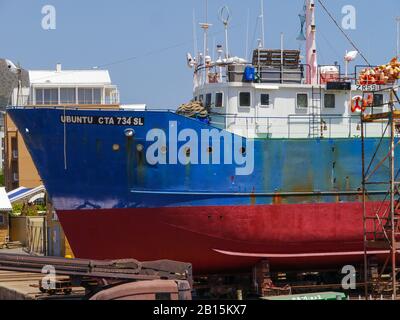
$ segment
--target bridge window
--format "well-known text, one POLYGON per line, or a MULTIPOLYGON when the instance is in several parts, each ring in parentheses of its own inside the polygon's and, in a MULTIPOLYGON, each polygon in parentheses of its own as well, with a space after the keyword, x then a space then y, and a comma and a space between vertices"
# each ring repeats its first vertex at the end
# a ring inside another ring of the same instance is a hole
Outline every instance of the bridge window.
POLYGON ((270 98, 269 94, 261 94, 260 99, 260 103, 262 107, 269 107, 270 105, 270 98))
POLYGON ((306 93, 298 93, 297 96, 297 108, 302 109, 307 109, 308 107, 308 94, 306 93))
POLYGON ((207 108, 211 107, 212 101, 212 94, 210 93, 208 94, 206 94, 206 100, 205 105, 207 108))
POLYGON ((374 94, 374 107, 379 108, 383 108, 384 106, 384 99, 383 94, 374 94))
POLYGON ((335 108, 335 94, 325 94, 324 99, 324 107, 327 108, 335 108))
POLYGON ((215 106, 219 108, 223 107, 223 93, 216 93, 215 102, 215 106))
POLYGON ((240 92, 239 97, 239 106, 242 107, 250 107, 251 105, 251 96, 250 92, 240 92))

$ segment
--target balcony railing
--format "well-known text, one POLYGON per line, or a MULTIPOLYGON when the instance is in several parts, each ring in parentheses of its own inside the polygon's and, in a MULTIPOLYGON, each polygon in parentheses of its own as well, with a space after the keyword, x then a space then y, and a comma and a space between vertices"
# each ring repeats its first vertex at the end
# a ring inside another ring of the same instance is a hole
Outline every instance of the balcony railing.
POLYGON ((50 100, 43 102, 34 102, 31 96, 29 95, 20 95, 13 104, 20 106, 78 106, 76 105, 83 106, 91 106, 106 105, 106 106, 110 105, 114 106, 115 105, 119 105, 119 98, 117 97, 105 97, 104 101, 91 101, 91 104, 86 101, 79 101, 79 99, 76 103, 68 102, 64 102, 57 100, 50 100))

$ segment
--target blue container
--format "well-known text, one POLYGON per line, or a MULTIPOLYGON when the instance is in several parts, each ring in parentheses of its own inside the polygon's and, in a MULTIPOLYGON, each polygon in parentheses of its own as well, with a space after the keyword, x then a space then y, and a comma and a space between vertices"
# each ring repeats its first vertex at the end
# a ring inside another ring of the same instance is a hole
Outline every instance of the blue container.
POLYGON ((244 74, 244 80, 250 82, 251 82, 255 80, 255 68, 251 66, 247 66, 245 69, 244 74))

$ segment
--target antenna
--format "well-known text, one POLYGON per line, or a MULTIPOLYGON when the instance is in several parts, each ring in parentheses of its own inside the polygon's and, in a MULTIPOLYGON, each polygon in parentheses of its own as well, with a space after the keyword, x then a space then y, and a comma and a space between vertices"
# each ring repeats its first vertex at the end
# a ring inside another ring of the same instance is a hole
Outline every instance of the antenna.
POLYGON ((207 66, 207 62, 206 64, 208 53, 208 32, 209 28, 213 25, 208 23, 208 0, 205 0, 205 8, 206 6, 205 14, 206 22, 204 23, 200 23, 200 27, 204 30, 204 47, 203 60, 205 68, 204 77, 204 81, 206 84, 207 80, 207 72, 208 74, 207 66))
POLYGON ((249 33, 250 17, 250 9, 248 9, 247 15, 247 19, 246 36, 246 48, 245 57, 246 61, 248 61, 249 47, 249 33))
POLYGON ((196 20, 196 16, 195 9, 193 9, 193 32, 194 50, 194 54, 196 59, 197 59, 198 51, 197 35, 196 20))
POLYGON ((226 58, 229 58, 229 53, 228 34, 228 29, 230 18, 230 11, 228 7, 226 6, 225 6, 220 9, 219 16, 220 21, 224 24, 225 32, 225 52, 226 58))
POLYGON ((397 53, 396 51, 397 57, 400 57, 400 16, 398 16, 397 18, 396 16, 397 28, 397 53))
POLYGON ((262 45, 264 49, 265 47, 265 28, 264 11, 264 0, 261 0, 261 17, 260 15, 261 19, 262 39, 262 45))

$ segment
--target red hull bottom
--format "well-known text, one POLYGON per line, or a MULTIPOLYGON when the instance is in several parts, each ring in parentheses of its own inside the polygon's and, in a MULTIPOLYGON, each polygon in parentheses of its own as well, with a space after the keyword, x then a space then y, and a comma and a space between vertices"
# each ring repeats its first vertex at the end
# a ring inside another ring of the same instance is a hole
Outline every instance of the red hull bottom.
MULTIPOLYGON (((361 203, 334 203, 328 204, 243 206, 171 208, 94 210, 59 211, 58 215, 76 257, 94 259, 118 259, 133 258, 143 261, 167 259, 193 263, 194 273, 211 273, 249 270, 261 259, 269 259, 272 268, 298 269, 303 268, 341 268, 345 265, 363 263, 363 224, 361 203)), ((381 252, 371 252, 377 255, 381 252)))

